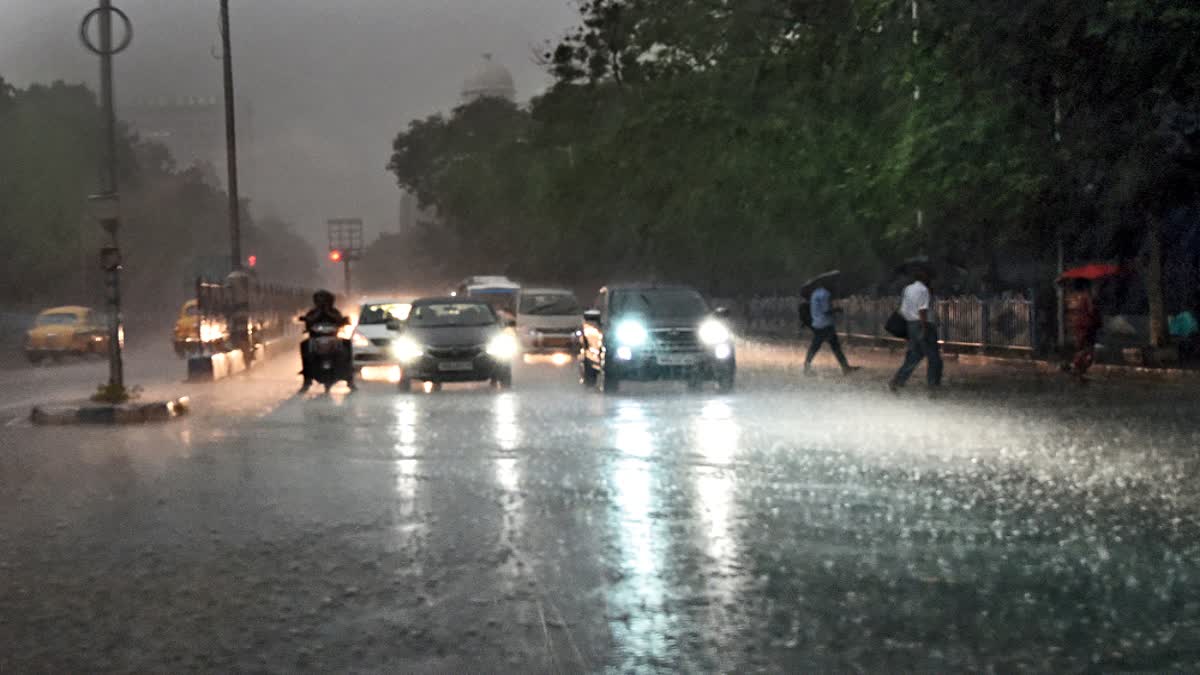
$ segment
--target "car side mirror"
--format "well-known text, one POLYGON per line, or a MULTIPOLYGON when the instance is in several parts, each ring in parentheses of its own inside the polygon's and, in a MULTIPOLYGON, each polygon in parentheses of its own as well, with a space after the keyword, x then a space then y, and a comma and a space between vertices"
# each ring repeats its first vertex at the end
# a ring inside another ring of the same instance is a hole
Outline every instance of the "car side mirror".
POLYGON ((388 320, 386 326, 389 331, 398 331, 402 330, 403 325, 401 321, 396 319, 391 319, 393 320, 388 320))
POLYGON ((719 307, 714 310, 714 315, 719 318, 728 318, 730 315, 730 310, 726 307, 719 307))
POLYGON ((601 311, 594 309, 588 309, 583 314, 583 320, 588 323, 598 324, 601 319, 601 311))

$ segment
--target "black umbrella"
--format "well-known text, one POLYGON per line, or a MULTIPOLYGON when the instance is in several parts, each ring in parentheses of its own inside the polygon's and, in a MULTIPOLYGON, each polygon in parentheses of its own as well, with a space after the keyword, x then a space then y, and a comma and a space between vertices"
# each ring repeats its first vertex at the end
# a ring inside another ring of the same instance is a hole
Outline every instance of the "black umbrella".
POLYGON ((907 275, 919 270, 923 270, 940 279, 944 279, 963 276, 968 272, 965 268, 946 259, 932 259, 928 256, 922 255, 906 259, 893 270, 896 275, 907 275))
POLYGON ((831 270, 818 275, 804 283, 800 292, 802 296, 807 297, 817 288, 838 278, 842 273, 838 270, 831 270))

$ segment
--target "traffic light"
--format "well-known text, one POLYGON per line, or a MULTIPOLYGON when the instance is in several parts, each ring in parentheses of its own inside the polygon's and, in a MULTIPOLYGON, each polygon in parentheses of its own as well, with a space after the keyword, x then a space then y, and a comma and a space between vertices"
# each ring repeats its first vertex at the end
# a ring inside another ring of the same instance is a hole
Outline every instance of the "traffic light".
POLYGON ((336 263, 342 261, 343 257, 342 251, 337 249, 330 250, 329 257, 330 261, 336 263))
POLYGON ((257 256, 252 254, 248 256, 247 263, 248 263, 248 267, 252 268, 256 267, 257 263, 257 256))

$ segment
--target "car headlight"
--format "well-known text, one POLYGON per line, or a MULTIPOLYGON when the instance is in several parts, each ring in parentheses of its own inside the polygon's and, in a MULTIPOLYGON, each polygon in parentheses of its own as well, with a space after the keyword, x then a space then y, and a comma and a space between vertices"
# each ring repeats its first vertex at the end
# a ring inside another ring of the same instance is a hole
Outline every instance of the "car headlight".
POLYGON ((407 363, 417 360, 424 354, 424 350, 422 346, 410 337, 401 337, 393 342, 392 351, 396 358, 402 362, 407 363))
POLYGON ((729 342, 731 339, 731 333, 725 325, 715 319, 710 319, 702 324, 699 329, 699 336, 702 342, 707 345, 712 346, 729 342))
POLYGON ((646 342, 648 335, 645 327, 640 323, 636 321, 626 321, 619 324, 616 328, 616 337, 619 344, 629 347, 637 347, 642 345, 646 342))
POLYGON ((363 335, 361 333, 355 332, 352 337, 352 343, 354 347, 359 347, 364 348, 370 346, 370 341, 363 335))
POLYGON ((488 344, 486 350, 488 354, 496 358, 503 359, 510 359, 516 355, 518 347, 515 338, 509 333, 502 333, 492 338, 488 344))

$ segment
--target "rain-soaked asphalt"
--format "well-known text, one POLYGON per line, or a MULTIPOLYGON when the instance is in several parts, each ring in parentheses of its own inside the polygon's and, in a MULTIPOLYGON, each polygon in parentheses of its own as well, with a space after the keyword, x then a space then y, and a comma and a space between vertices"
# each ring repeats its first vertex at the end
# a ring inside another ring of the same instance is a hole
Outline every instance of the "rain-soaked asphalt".
POLYGON ((180 424, 122 430, 0 427, 0 672, 93 671, 687 672, 1196 670, 1200 665, 1200 408, 1195 385, 1098 383, 1083 392, 1054 381, 961 381, 932 401, 916 386, 899 399, 882 391, 882 372, 802 380, 780 363, 745 372, 736 395, 688 394, 673 386, 632 387, 612 399, 581 391, 569 371, 523 370, 511 394, 469 387, 401 397, 388 384, 371 384, 355 397, 288 399, 294 364, 284 359, 246 378, 195 391, 198 413, 180 424))

